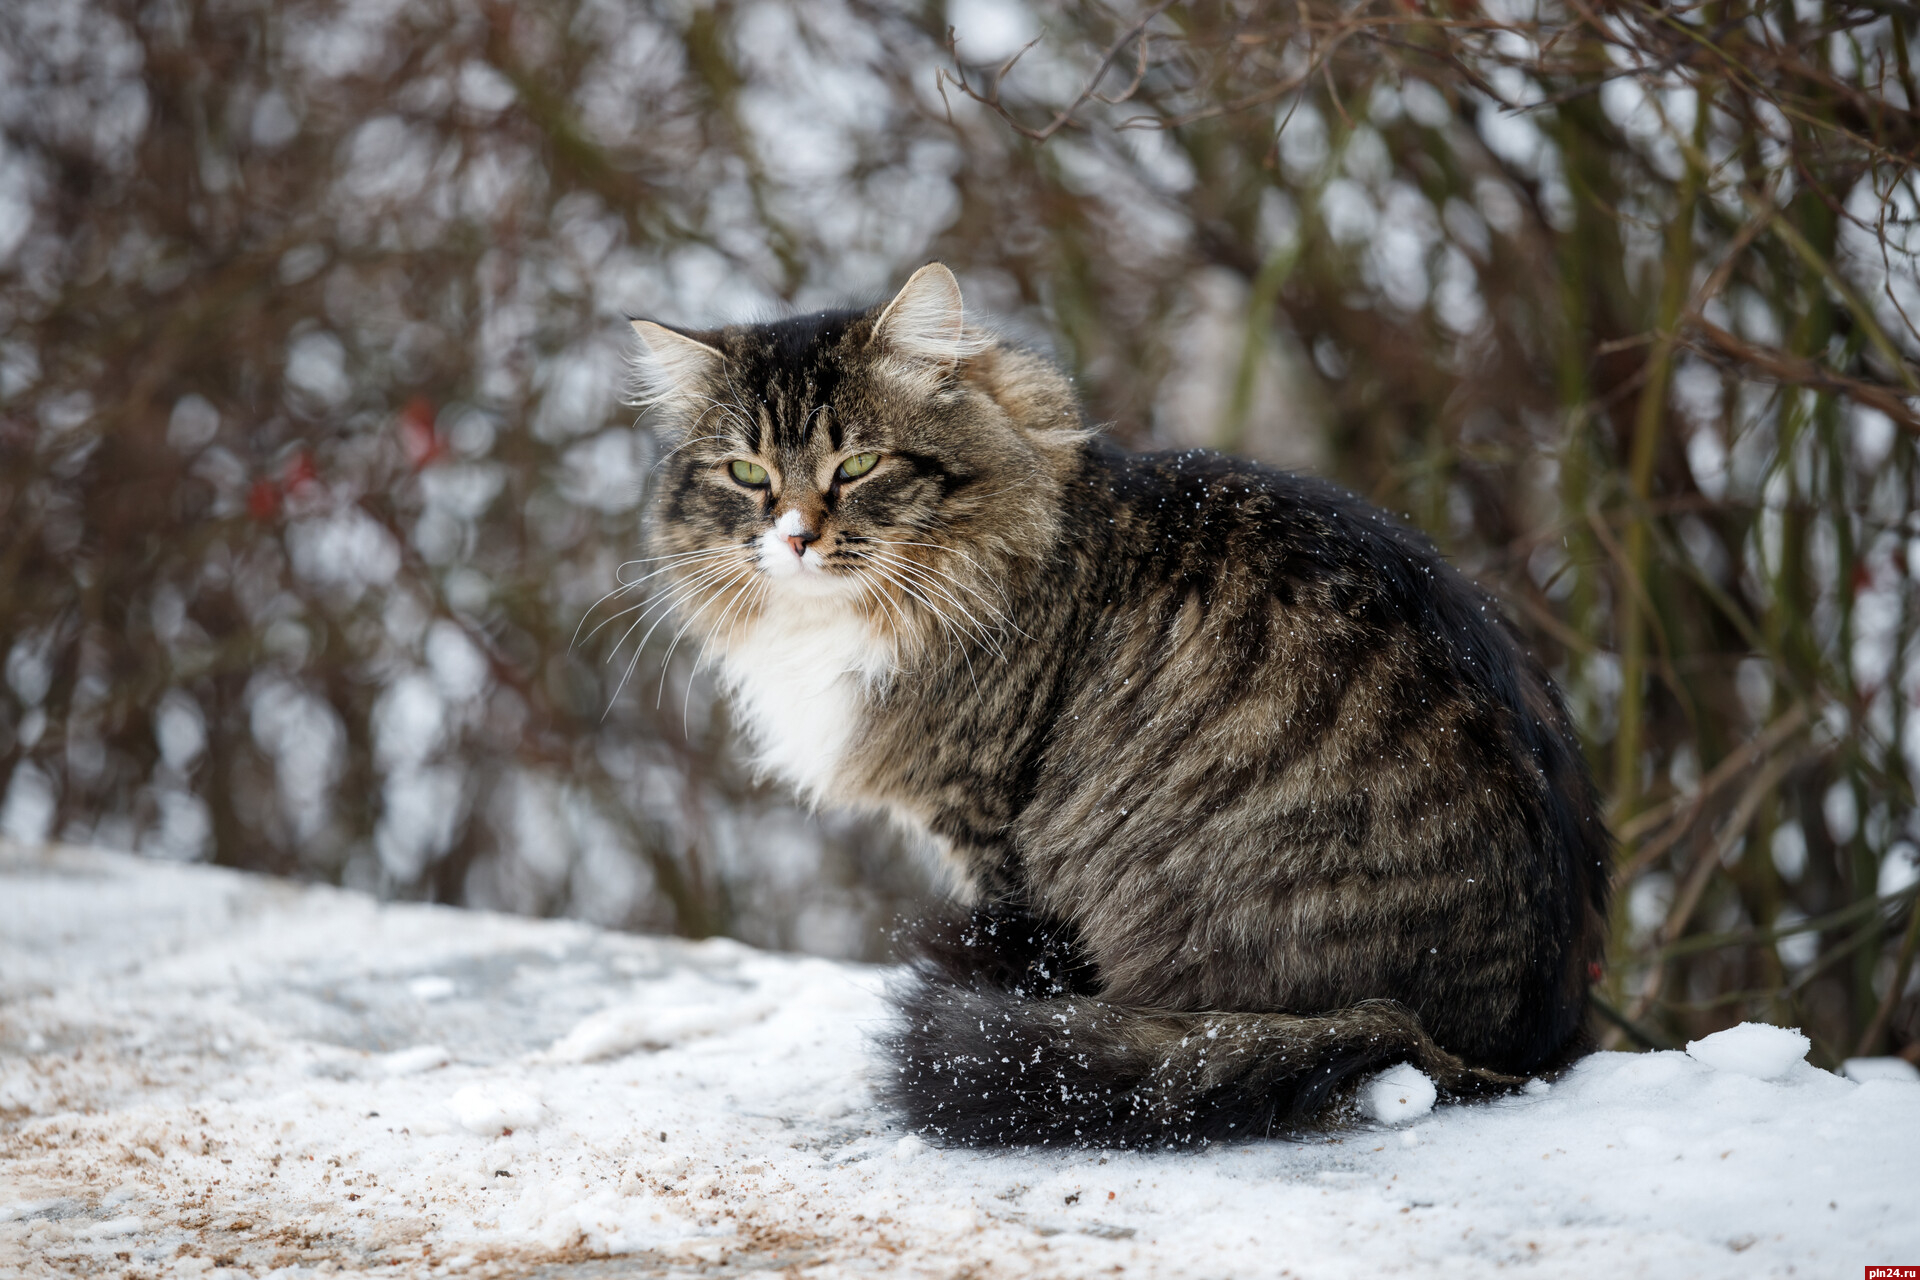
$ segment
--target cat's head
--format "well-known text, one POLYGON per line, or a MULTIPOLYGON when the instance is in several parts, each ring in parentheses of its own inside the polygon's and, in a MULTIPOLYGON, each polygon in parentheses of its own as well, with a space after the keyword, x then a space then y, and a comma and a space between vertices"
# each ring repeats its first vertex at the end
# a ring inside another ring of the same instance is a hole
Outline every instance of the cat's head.
POLYGON ((924 266, 891 301, 869 310, 832 311, 711 331, 678 330, 647 320, 635 321, 634 399, 652 407, 662 447, 647 515, 651 550, 658 560, 681 613, 713 612, 722 644, 737 622, 782 609, 846 608, 899 635, 992 629, 1007 576, 1051 546, 1057 526, 1061 481, 1083 431, 1070 385, 1048 362, 1004 346, 966 322, 958 283, 944 265, 924 266))

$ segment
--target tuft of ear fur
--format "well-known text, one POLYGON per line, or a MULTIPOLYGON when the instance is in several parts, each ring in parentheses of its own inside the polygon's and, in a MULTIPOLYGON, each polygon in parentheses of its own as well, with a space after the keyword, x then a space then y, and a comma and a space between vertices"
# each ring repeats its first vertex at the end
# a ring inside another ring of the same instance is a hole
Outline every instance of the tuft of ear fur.
POLYGON ((894 355, 945 371, 986 350, 993 342, 987 334, 966 327, 963 300, 957 280, 949 269, 937 262, 919 268, 887 306, 874 327, 875 341, 894 355))
POLYGON ((724 355, 714 347, 652 321, 634 320, 630 322, 638 340, 632 354, 627 400, 634 405, 649 406, 667 403, 696 389, 702 381, 718 371, 724 361, 724 355))

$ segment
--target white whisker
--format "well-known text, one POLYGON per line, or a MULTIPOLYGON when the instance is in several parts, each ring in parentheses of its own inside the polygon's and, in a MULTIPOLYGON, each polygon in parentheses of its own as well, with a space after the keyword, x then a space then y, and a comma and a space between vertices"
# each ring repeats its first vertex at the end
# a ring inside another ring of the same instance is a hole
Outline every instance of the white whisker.
MULTIPOLYGON (((687 673, 687 687, 693 687, 693 674, 697 674, 707 658, 707 647, 712 644, 714 633, 723 626, 735 607, 750 595, 756 580, 757 576, 746 581, 728 597, 728 603, 701 640, 701 647, 693 656, 693 672, 687 673)), ((663 669, 659 676, 663 688, 666 681, 666 673, 663 669)), ((672 651, 668 651, 668 656, 672 656, 672 651)))
MULTIPOLYGON (((655 571, 630 582, 624 582, 598 599, 583 614, 568 648, 576 646, 582 641, 580 630, 598 607, 613 597, 624 594, 653 577, 676 568, 685 568, 690 564, 726 555, 732 548, 718 548, 683 554, 680 562, 655 571)), ((597 625, 585 638, 590 639, 606 622, 625 615, 629 610, 622 610, 597 625)), ((648 561, 627 561, 616 569, 616 578, 620 568, 625 568, 627 564, 644 563, 648 561)))
POLYGON ((720 578, 727 575, 728 565, 722 564, 703 569, 691 579, 676 585, 642 605, 623 611, 615 617, 639 610, 639 616, 614 646, 606 661, 611 662, 632 632, 657 608, 665 608, 669 614, 673 606, 688 599, 720 578))
POLYGON ((681 561, 716 554, 723 554, 733 547, 710 547, 656 556, 631 559, 616 566, 616 573, 631 566, 660 563, 670 561, 681 561))
POLYGON ((923 574, 935 576, 958 590, 963 591, 978 601, 982 607, 988 611, 997 623, 1006 624, 1010 621, 999 605, 964 580, 944 569, 892 553, 878 552, 897 562, 904 562, 923 574))
MULTIPOLYGON (((738 605, 744 601, 756 599, 757 594, 764 591, 766 584, 764 576, 755 574, 730 598, 726 608, 708 631, 701 644, 688 677, 683 698, 683 732, 687 732, 687 723, 692 685, 706 658, 709 646, 715 635, 726 622, 738 605)), ((731 643, 732 635, 730 630, 727 638, 731 643)), ((666 672, 663 666, 663 686, 666 672)), ((742 611, 742 619, 747 611, 742 611)))
MULTIPOLYGON (((698 398, 706 401, 711 407, 707 412, 717 410, 735 426, 749 437, 757 434, 754 424, 750 421, 742 407, 736 404, 728 404, 714 397, 701 395, 698 398)), ((707 414, 703 413, 700 418, 704 419, 707 414)))
POLYGON ((950 646, 957 646, 969 670, 970 679, 978 692, 977 679, 963 633, 959 633, 943 611, 902 576, 889 572, 889 567, 876 560, 875 565, 885 577, 904 593, 919 601, 935 618, 947 633, 950 646))
POLYGON ((863 598, 870 600, 878 611, 881 619, 897 624, 898 632, 903 641, 914 640, 910 623, 898 606, 888 598, 885 592, 877 585, 868 581, 865 573, 855 573, 849 577, 863 594, 863 598))
MULTIPOLYGON (((666 619, 672 615, 672 610, 668 609, 650 626, 639 642, 627 667, 609 702, 609 712, 635 670, 651 636, 666 619)), ((735 568, 733 575, 727 576, 711 593, 715 595, 730 588, 738 575, 754 572, 754 567, 750 564, 735 568)), ((690 596, 683 592, 675 603, 683 602, 690 596)), ((671 658, 671 648, 666 658, 671 658)), ((633 625, 638 626, 638 621, 633 625)))
POLYGON ((1004 661, 1006 656, 996 637, 964 603, 932 577, 926 566, 883 552, 875 552, 876 562, 885 564, 924 590, 937 595, 951 605, 972 629, 970 633, 984 646, 1004 661))
MULTIPOLYGON (((965 561, 984 577, 987 577, 976 560, 964 549, 923 542, 867 537, 860 541, 887 547, 922 547, 957 556, 965 561)), ((1011 620, 976 589, 953 574, 936 566, 916 561, 921 567, 940 574, 956 585, 966 590, 994 611, 998 619, 1011 625, 1011 620)), ((989 583, 999 597, 1002 605, 1012 607, 1002 585, 988 578, 989 583)), ((1026 634, 1016 626, 1013 630, 1022 635, 1026 634)))
MULTIPOLYGON (((690 438, 682 442, 655 460, 648 472, 649 476, 680 452, 696 444, 708 441, 727 441, 732 438, 723 434, 709 434, 690 438)), ((708 414, 714 410, 709 409, 694 421, 692 426, 697 428, 708 414)))
POLYGON ((663 699, 665 683, 670 670, 671 658, 681 640, 698 621, 702 610, 723 592, 734 588, 737 578, 728 578, 726 583, 716 590, 703 605, 692 610, 672 637, 661 663, 661 676, 656 695, 656 710, 663 699))

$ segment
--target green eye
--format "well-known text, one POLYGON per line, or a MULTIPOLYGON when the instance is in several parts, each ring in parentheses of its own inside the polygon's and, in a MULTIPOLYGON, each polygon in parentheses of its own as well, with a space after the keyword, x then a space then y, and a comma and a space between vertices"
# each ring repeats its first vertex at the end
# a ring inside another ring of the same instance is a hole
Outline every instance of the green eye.
POLYGON ((764 467, 750 461, 736 460, 730 464, 730 472, 734 479, 744 485, 752 487, 762 487, 767 482, 767 473, 764 467))
POLYGON ((842 463, 838 470, 839 478, 850 479, 858 477, 870 471, 880 459, 880 454, 876 452, 867 452, 853 456, 842 463))

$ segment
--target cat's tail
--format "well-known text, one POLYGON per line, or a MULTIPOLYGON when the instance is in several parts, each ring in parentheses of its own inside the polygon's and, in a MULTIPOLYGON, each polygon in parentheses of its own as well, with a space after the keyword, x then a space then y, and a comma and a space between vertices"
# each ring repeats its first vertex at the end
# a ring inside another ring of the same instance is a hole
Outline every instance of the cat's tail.
POLYGON ((957 973, 939 957, 923 958, 891 994, 899 1014, 885 1041, 894 1066, 883 1092, 912 1125, 937 1142, 968 1146, 1038 1145, 1183 1146, 1296 1132, 1338 1121, 1367 1073, 1408 1061, 1432 1078, 1444 1098, 1508 1090, 1524 1080, 1475 1068, 1433 1043, 1414 1014, 1394 1001, 1371 1001, 1319 1015, 1173 1012, 1137 1009, 1072 992, 1071 974, 1044 955, 1025 971, 957 973))

